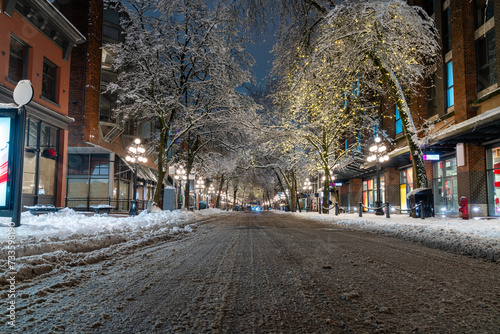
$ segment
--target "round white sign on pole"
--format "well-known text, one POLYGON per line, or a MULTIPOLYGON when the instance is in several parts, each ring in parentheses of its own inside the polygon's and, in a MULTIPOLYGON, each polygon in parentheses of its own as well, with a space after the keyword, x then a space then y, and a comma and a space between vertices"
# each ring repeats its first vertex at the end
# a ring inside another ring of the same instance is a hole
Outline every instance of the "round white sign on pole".
POLYGON ((34 94, 34 91, 32 86, 30 80, 20 80, 14 90, 13 94, 13 98, 15 102, 18 106, 21 106, 26 105, 31 102, 32 99, 34 94))

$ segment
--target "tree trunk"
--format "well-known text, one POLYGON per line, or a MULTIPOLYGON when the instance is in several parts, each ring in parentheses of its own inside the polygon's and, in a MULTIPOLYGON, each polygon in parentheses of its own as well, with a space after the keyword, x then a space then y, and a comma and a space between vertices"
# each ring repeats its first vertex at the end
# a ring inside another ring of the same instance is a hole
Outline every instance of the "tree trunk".
POLYGON ((226 193, 225 209, 227 212, 229 209, 229 202, 228 191, 230 179, 229 178, 226 182, 226 186, 225 195, 226 193))
POLYGON ((158 157, 158 178, 156 187, 153 199, 154 203, 159 207, 159 205, 162 189, 163 191, 163 180, 165 175, 164 162, 164 154, 165 144, 168 138, 166 138, 165 133, 169 134, 163 129, 160 130, 159 146, 158 157))
POLYGON ((224 174, 222 174, 220 178, 218 192, 217 196, 216 201, 215 207, 217 208, 221 208, 220 206, 220 202, 221 192, 223 188, 224 180, 224 174))
POLYGON ((234 189, 233 190, 233 207, 237 206, 236 205, 236 197, 238 189, 238 187, 233 185, 234 189))
POLYGON ((396 76, 387 63, 377 53, 371 53, 369 56, 380 71, 389 88, 398 108, 402 123, 404 132, 409 148, 412 159, 412 165, 416 177, 414 181, 414 188, 428 188, 428 181, 422 152, 418 144, 418 139, 415 126, 402 89, 396 76))
POLYGON ((323 187, 323 200, 322 213, 326 214, 330 213, 328 209, 330 205, 329 202, 330 202, 329 195, 329 182, 330 178, 328 165, 324 167, 325 179, 323 187))
POLYGON ((284 193, 286 200, 288 206, 291 211, 291 204, 288 195, 286 194, 286 190, 281 179, 281 178, 278 173, 275 169, 272 170, 274 170, 277 177, 278 181, 283 193, 284 193))
POLYGON ((298 189, 299 189, 297 185, 297 179, 298 178, 294 177, 294 183, 296 191, 296 195, 295 195, 297 206, 298 212, 301 213, 300 202, 299 193, 298 189))
POLYGON ((291 191, 290 195, 291 203, 290 211, 293 212, 297 211, 296 210, 297 202, 297 198, 296 194, 297 192, 295 178, 295 174, 293 170, 292 169, 291 176, 291 188, 290 186, 291 191))

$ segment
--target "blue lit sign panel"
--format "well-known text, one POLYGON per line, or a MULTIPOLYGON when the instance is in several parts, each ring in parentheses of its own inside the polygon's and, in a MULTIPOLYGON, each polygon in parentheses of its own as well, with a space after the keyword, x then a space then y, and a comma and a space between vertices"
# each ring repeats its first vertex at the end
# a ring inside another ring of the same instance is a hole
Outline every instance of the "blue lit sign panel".
POLYGON ((423 156, 424 160, 435 161, 439 161, 440 159, 440 155, 438 154, 424 154, 423 156))

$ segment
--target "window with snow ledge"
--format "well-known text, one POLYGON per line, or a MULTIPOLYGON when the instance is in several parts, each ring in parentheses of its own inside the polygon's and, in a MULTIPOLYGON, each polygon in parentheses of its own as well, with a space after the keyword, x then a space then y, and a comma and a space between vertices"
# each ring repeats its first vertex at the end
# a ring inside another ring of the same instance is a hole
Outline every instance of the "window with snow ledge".
POLYGON ((497 85, 496 43, 495 28, 493 0, 474 0, 475 20, 475 24, 476 28, 475 35, 476 66, 477 80, 477 86, 478 98, 483 97, 495 90, 497 85))
POLYGON ((486 23, 490 21, 494 16, 494 0, 474 0, 475 28, 477 29, 482 26, 486 23))
POLYGON ((453 69, 453 65, 451 60, 445 64, 445 84, 446 104, 446 108, 450 108, 454 106, 454 88, 453 69))

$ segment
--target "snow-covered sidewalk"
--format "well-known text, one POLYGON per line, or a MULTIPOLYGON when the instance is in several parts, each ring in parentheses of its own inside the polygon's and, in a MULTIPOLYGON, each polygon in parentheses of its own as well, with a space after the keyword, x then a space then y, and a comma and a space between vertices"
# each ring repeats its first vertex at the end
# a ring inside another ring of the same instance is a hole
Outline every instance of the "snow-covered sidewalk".
POLYGON ((369 231, 374 233, 388 235, 421 243, 427 246, 490 260, 500 262, 500 218, 482 219, 474 219, 464 220, 460 218, 449 218, 437 217, 422 219, 412 218, 407 215, 397 215, 391 214, 391 218, 368 213, 360 217, 356 214, 340 214, 336 216, 332 214, 320 214, 315 212, 299 213, 286 213, 278 211, 285 214, 290 214, 311 219, 334 223, 347 228, 369 231))

